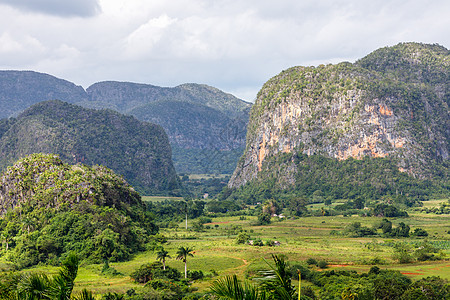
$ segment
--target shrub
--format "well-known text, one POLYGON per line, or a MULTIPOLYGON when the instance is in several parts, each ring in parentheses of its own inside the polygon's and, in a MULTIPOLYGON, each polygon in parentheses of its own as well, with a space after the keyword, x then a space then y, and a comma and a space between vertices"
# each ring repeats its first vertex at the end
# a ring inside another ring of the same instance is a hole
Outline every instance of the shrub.
POLYGON ((239 244, 244 244, 250 239, 250 235, 249 235, 245 232, 241 231, 243 232, 239 232, 236 238, 236 243, 239 244))
POLYGON ((134 280, 139 283, 146 283, 151 280, 153 279, 154 271, 162 269, 162 263, 160 262, 155 262, 151 263, 145 264, 142 265, 129 276, 134 280))
POLYGON ((317 266, 318 264, 317 260, 313 258, 308 258, 306 261, 307 264, 309 265, 313 265, 317 266))
POLYGON ((418 237, 426 237, 428 236, 428 232, 425 230, 421 228, 416 228, 413 233, 412 235, 418 237))
POLYGON ((318 267, 322 269, 324 269, 328 267, 328 263, 324 260, 320 260, 319 262, 318 260, 318 267))
POLYGON ((188 277, 192 280, 200 280, 204 278, 204 275, 202 271, 200 270, 191 270, 193 271, 188 271, 188 277))

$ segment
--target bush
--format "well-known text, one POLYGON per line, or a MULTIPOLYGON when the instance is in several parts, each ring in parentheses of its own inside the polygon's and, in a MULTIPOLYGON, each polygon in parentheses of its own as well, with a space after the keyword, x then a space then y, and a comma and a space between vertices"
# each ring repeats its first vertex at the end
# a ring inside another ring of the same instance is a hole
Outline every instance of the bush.
POLYGON ((309 265, 313 265, 317 266, 318 264, 317 260, 313 258, 308 258, 306 261, 307 264, 309 265))
POLYGON ((154 274, 155 270, 161 270, 162 268, 162 263, 160 262, 155 262, 151 263, 145 264, 142 265, 129 276, 135 281, 139 283, 146 283, 151 280, 153 279, 154 274))
POLYGON ((318 267, 322 269, 324 269, 328 267, 328 263, 324 260, 320 260, 318 263, 318 267))
POLYGON ((204 275, 202 271, 200 270, 191 270, 193 271, 188 271, 188 278, 190 278, 192 280, 200 280, 204 278, 204 275))
POLYGON ((242 232, 239 232, 236 238, 236 243, 239 244, 243 244, 248 243, 246 242, 250 239, 250 235, 245 232, 241 231, 242 232))
POLYGON ((264 246, 264 244, 262 240, 260 239, 255 239, 253 242, 253 246, 264 246))
POLYGON ((421 228, 416 228, 412 234, 413 236, 420 237, 426 237, 428 236, 428 232, 425 230, 421 228))
POLYGON ((262 213, 258 215, 258 220, 257 224, 260 225, 267 225, 271 223, 271 215, 268 213, 262 213))
POLYGON ((410 253, 410 246, 404 243, 396 243, 394 246, 394 251, 393 258, 402 264, 407 263, 409 263, 413 261, 413 259, 410 253))
POLYGON ((272 247, 275 246, 275 242, 272 240, 267 240, 265 245, 268 246, 272 247))

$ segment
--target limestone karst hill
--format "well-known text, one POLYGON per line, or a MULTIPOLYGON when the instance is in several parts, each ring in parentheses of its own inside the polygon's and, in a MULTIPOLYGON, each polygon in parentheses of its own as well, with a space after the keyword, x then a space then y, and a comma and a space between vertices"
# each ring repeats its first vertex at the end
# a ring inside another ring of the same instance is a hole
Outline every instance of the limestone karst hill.
POLYGON ((35 104, 13 119, 3 119, 0 124, 0 169, 4 169, 20 158, 33 153, 51 153, 58 154, 62 160, 68 163, 81 163, 89 165, 105 165, 121 175, 140 192, 148 195, 153 194, 179 193, 179 181, 172 163, 171 149, 167 136, 162 127, 154 124, 140 121, 131 116, 126 116, 110 110, 100 110, 88 109, 57 100, 52 100, 35 104))
POLYGON ((335 197, 345 197, 351 189, 356 194, 366 193, 378 196, 405 192, 416 195, 422 193, 407 187, 406 182, 411 179, 411 184, 428 180, 439 180, 448 192, 448 170, 450 122, 449 113, 450 91, 450 51, 442 46, 413 43, 404 43, 380 49, 353 63, 344 62, 336 65, 321 65, 317 67, 294 67, 282 72, 264 84, 251 111, 245 153, 241 158, 229 184, 229 188, 234 189, 248 185, 301 192, 310 196, 314 191, 328 192, 335 197), (343 184, 349 184, 353 187, 343 188, 343 184))

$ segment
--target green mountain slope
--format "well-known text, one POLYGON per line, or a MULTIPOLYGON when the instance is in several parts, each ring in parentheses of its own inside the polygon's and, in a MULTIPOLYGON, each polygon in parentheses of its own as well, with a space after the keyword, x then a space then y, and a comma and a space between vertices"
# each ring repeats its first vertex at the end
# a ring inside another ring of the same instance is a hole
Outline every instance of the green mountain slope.
POLYGON ((97 110, 87 109, 60 101, 54 100, 40 103, 31 107, 14 119, 7 121, 8 125, 0 139, 0 168, 3 169, 19 158, 32 153, 54 153, 59 155, 63 161, 73 163, 82 163, 90 165, 105 165, 124 177, 128 182, 141 192, 147 194, 164 194, 174 192, 179 189, 179 182, 172 164, 171 155, 171 150, 166 134, 160 126, 139 121, 131 116, 125 116, 109 110, 97 110))
POLYGON ((186 84, 171 88, 156 87, 151 85, 122 82, 99 82, 86 89, 90 99, 80 104, 88 107, 99 108, 109 108, 132 115, 140 120, 153 122, 162 126, 166 131, 174 151, 173 159, 177 171, 183 173, 229 173, 234 167, 244 147, 247 123, 250 104, 210 86, 195 84, 186 84))
POLYGON ((333 197, 345 197, 349 193, 357 194, 364 190, 367 197, 378 197, 398 193, 417 195, 424 193, 426 189, 447 193, 449 185, 449 144, 450 122, 448 105, 449 101, 450 63, 448 50, 438 45, 427 45, 415 43, 406 43, 391 47, 380 49, 353 64, 347 63, 314 67, 295 67, 284 71, 267 82, 260 91, 251 112, 245 150, 229 183, 231 189, 251 187, 250 190, 285 191, 310 195, 316 190, 329 189, 346 177, 353 187, 344 192, 327 194, 333 197), (349 163, 349 159, 356 159, 363 162, 370 158, 368 164, 349 163), (382 177, 376 169, 386 170, 382 177), (414 186, 423 187, 418 192, 414 186), (348 168, 353 170, 349 178, 348 168), (387 163, 395 169, 385 167, 387 163))
POLYGON ((45 74, 28 71, 0 71, 0 119, 16 116, 30 106, 43 101, 56 99, 90 108, 101 109, 105 108, 136 116, 141 121, 152 121, 162 126, 168 133, 170 144, 178 150, 173 152, 176 171, 186 173, 231 173, 245 145, 246 126, 248 119, 250 104, 210 86, 197 84, 184 84, 173 88, 161 87, 145 84, 112 81, 95 83, 86 90, 81 87, 67 81, 45 74))
POLYGON ((6 249, 1 252, 19 268, 30 266, 42 262, 57 264, 59 259, 65 256, 71 251, 75 251, 80 258, 100 263, 106 259, 112 261, 128 259, 132 253, 144 249, 144 244, 150 235, 154 234, 158 231, 150 216, 145 213, 145 206, 137 192, 111 170, 102 166, 70 165, 62 162, 57 155, 49 154, 33 154, 18 161, 8 168, 0 177, 0 232, 6 249))

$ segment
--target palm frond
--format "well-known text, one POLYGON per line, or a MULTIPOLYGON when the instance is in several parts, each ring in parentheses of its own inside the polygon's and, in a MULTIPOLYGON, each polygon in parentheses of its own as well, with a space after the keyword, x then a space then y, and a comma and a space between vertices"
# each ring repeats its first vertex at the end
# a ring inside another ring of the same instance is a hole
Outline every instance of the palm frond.
POLYGON ((238 280, 236 275, 231 276, 227 276, 221 279, 216 280, 211 284, 210 289, 213 294, 219 297, 219 299, 249 300, 262 300, 267 299, 265 292, 258 289, 258 287, 247 282, 242 283, 238 280))

